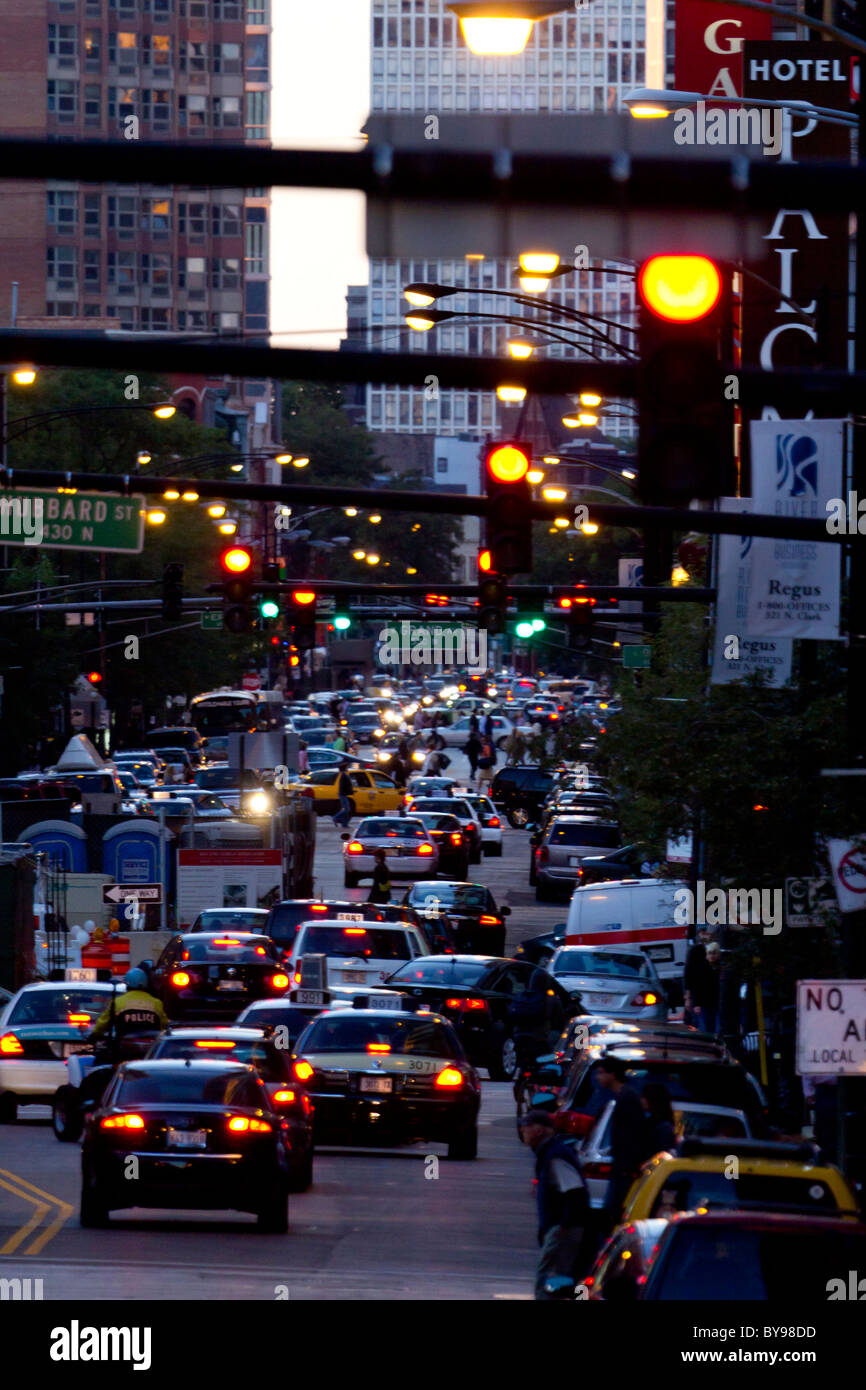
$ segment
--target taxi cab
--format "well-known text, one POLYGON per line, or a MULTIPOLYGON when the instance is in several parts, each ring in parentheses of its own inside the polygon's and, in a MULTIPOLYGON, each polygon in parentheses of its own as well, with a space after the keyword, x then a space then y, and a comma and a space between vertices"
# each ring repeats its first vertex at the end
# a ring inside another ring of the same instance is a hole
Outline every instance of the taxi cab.
MULTIPOLYGON (((13 1123, 20 1104, 49 1104, 57 1091, 67 1083, 67 1059, 77 1051, 93 1051, 87 1036, 110 1000, 114 986, 109 982, 64 980, 25 984, 0 1011, 0 1123, 13 1123)), ((116 985, 118 992, 123 992, 125 985, 116 985)), ((70 974, 96 973, 78 970, 70 974)))
POLYGON ((624 1223, 654 1218, 669 1218, 677 1212, 714 1209, 779 1210, 809 1212, 819 1216, 858 1221, 858 1201, 842 1173, 835 1166, 821 1162, 818 1151, 813 1144, 766 1141, 757 1139, 688 1139, 683 1140, 677 1153, 662 1152, 645 1163, 626 1196, 622 1218, 624 1223))
POLYGON ((316 1018, 299 1038, 292 1059, 293 1077, 305 1087, 314 1107, 314 1135, 316 1144, 390 1145, 420 1141, 447 1143, 449 1160, 468 1160, 477 1157, 477 1119, 480 1103, 480 1081, 450 1023, 430 1011, 410 1011, 398 993, 387 1007, 356 1007, 373 1001, 358 997, 355 1008, 333 1010, 316 1018))
MULTIPOLYGON (((351 798, 353 815, 364 815, 398 811, 403 804, 403 794, 392 778, 381 771, 350 767, 347 771, 353 786, 351 798)), ((287 788, 291 792, 312 792, 316 812, 322 814, 335 814, 339 808, 338 786, 341 769, 337 766, 317 769, 301 777, 287 788)))

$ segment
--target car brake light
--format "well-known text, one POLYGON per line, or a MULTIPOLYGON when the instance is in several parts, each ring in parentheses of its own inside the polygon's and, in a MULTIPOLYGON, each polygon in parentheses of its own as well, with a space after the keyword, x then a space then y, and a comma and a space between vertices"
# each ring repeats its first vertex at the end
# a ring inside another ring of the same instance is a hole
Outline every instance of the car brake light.
POLYGON ((458 998, 445 999, 445 1007, 451 1009, 459 1009, 463 1001, 458 998))
POLYGON ((263 955, 267 954, 265 948, 261 946, 257 946, 255 949, 256 954, 263 955))
POLYGON ((213 1050, 229 1050, 234 1049, 236 1045, 234 1041, 226 1040, 195 1040, 195 1046, 202 1049, 213 1050))
POLYGON ((549 860, 549 850, 547 846, 541 846, 536 851, 536 857, 538 862, 545 863, 549 860))
POLYGON ((479 919, 479 923, 482 925, 496 925, 500 924, 500 919, 494 915, 488 914, 482 914, 479 919))
POLYGON ((145 1128, 144 1118, 137 1114, 130 1113, 104 1117, 101 1121, 101 1129, 119 1129, 140 1130, 145 1128))
POLYGON ((487 1010, 487 1004, 485 1000, 474 998, 467 998, 463 1000, 463 1008, 468 1011, 472 1011, 487 1010))
POLYGON ((355 841, 351 841, 347 847, 347 852, 351 854, 360 854, 364 852, 362 843, 355 841))
POLYGON ((451 832, 450 837, 452 844, 456 845, 460 845, 462 842, 462 832, 451 832))
POLYGON ((170 983, 177 988, 186 988, 190 983, 191 976, 186 972, 182 971, 177 971, 172 974, 170 978, 170 983))
POLYGON ((423 843, 418 846, 417 853, 420 855, 429 855, 433 853, 433 846, 428 843, 423 843))
POLYGON ((276 973, 270 978, 270 983, 273 988, 282 990, 288 988, 290 982, 288 976, 283 973, 276 973))
POLYGON ((452 1088, 462 1085, 464 1079, 462 1073, 454 1067, 447 1067, 437 1075, 435 1083, 437 1087, 452 1088))
POLYGON ((296 1078, 302 1082, 308 1081, 314 1075, 314 1069, 310 1063, 303 1059, 296 1061, 293 1068, 296 1078))
POLYGON ((242 944, 240 940, 235 938, 217 938, 215 937, 212 944, 216 946, 239 946, 242 944))
POLYGON ((649 1006, 659 1002, 657 993, 651 991, 641 991, 631 1001, 632 1006, 649 1006))
POLYGON ((14 1034, 10 1033, 0 1037, 0 1055, 7 1056, 23 1055, 23 1048, 21 1042, 14 1034))
POLYGON ((274 1103, 279 1104, 290 1104, 295 1102, 296 1098, 296 1093, 291 1090, 282 1089, 275 1092, 272 1098, 274 1103))
POLYGON ((344 928, 344 934, 352 936, 361 936, 366 935, 366 928, 356 928, 344 928))
POLYGON ((312 904, 310 910, 313 912, 326 912, 328 907, 324 904, 316 904, 312 904))
POLYGON ((487 824, 488 828, 499 828, 501 823, 499 818, 495 816, 488 818, 487 824))
POLYGON ((371 1043, 373 1042, 367 1044, 366 1050, 370 1053, 374 1053, 379 1054, 391 1052, 391 1045, 382 1043, 371 1043))
POLYGON ((71 1025, 84 1025, 90 1023, 91 1019, 91 1015, 87 1013, 67 1013, 67 1023, 71 1025))
POLYGON ((248 1132, 267 1133, 273 1132, 270 1122, 242 1116, 235 1116, 229 1120, 227 1126, 228 1130, 234 1133, 244 1133, 248 1132))

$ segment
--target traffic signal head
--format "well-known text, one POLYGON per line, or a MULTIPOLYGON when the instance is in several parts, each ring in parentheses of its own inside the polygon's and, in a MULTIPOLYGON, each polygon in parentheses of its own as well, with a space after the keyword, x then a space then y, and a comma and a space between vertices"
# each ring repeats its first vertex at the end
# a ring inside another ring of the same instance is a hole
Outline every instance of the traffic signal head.
POLYGON ((279 617, 280 609, 278 601, 272 598, 265 598, 260 601, 259 610, 262 617, 269 620, 279 617))
POLYGON ((223 622, 228 631, 237 634, 248 632, 252 629, 253 618, 251 608, 251 577, 252 553, 243 546, 232 546, 221 555, 221 566, 226 577, 223 583, 223 622))
POLYGON ((299 651, 312 649, 315 645, 316 627, 316 592, 310 589, 300 588, 291 592, 289 596, 289 606, 292 628, 292 642, 299 651))
POLYGON ((479 580, 478 593, 478 625, 494 635, 505 630, 507 603, 507 582, 504 576, 491 572, 482 573, 479 580))
POLYGON ((346 614, 335 614, 333 621, 334 628, 338 631, 342 632, 349 629, 352 621, 350 615, 346 614))
POLYGON ((486 528, 486 536, 490 571, 506 576, 516 572, 529 572, 532 567, 532 540, 531 491, 527 476, 530 467, 531 447, 513 440, 489 446, 485 456, 484 479, 489 505, 486 528))
POLYGON ((727 398, 724 365, 733 355, 733 324, 731 300, 725 274, 713 261, 701 255, 661 255, 648 258, 639 271, 641 354, 639 390, 640 445, 640 483, 643 502, 650 505, 683 505, 693 498, 713 498, 733 491, 733 401, 727 398))
POLYGON ((169 563, 164 568, 162 590, 162 601, 161 616, 164 621, 179 621, 182 616, 183 594, 183 582, 184 566, 180 563, 169 563))
POLYGON ((591 597, 575 596, 570 602, 569 619, 569 646, 574 650, 585 650, 591 646, 592 640, 593 610, 597 599, 591 597))

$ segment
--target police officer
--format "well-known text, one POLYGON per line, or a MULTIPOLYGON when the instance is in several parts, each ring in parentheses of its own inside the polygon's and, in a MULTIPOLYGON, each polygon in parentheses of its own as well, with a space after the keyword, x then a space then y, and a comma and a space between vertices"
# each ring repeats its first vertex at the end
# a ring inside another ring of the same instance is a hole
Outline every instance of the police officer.
POLYGON ((98 1041, 108 1035, 116 1043, 120 1059, 137 1056, 139 1051, 131 1042, 133 1036, 160 1032, 169 1024, 162 1002, 148 991, 148 977, 143 970, 137 967, 129 970, 124 979, 126 990, 122 995, 112 997, 110 1004, 99 1017, 90 1034, 90 1040, 98 1041))

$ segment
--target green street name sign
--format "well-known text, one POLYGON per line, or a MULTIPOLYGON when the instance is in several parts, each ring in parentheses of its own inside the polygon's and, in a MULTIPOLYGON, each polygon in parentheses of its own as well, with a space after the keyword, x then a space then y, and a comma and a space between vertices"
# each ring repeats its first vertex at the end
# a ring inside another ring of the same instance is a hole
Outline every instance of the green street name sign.
POLYGON ((651 667, 651 648, 645 645, 635 644, 622 646, 622 664, 624 668, 630 668, 635 669, 651 667))
POLYGON ((221 611, 203 611, 200 616, 201 628, 207 630, 221 630, 223 626, 223 617, 221 611))
POLYGON ((64 492, 14 489, 0 492, 0 540, 2 544, 112 552, 140 553, 143 547, 145 516, 145 500, 140 494, 124 498, 117 495, 94 492, 64 492))

